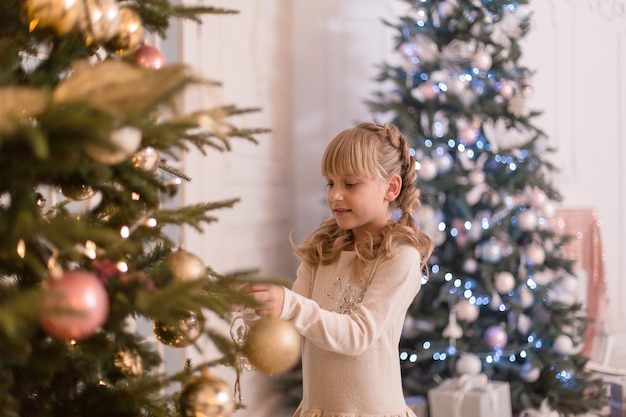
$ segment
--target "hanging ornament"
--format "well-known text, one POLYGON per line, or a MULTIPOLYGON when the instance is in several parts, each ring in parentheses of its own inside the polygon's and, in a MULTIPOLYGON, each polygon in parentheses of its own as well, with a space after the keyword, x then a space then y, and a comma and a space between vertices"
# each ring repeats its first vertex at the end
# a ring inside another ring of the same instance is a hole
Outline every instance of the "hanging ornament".
POLYGON ((546 193, 542 190, 536 187, 534 187, 527 191, 528 198, 529 202, 532 206, 536 208, 540 208, 544 206, 544 205, 548 200, 546 193))
POLYGON ((300 357, 300 349, 301 339, 292 323, 276 318, 262 318, 255 321, 251 322, 250 327, 243 346, 244 352, 252 365, 262 372, 269 375, 277 375, 286 372, 296 365, 300 357))
POLYGON ((77 22, 79 29, 84 36, 86 45, 106 43, 118 34, 122 18, 117 0, 79 0, 81 13, 77 22))
POLYGON ((517 214, 517 224, 520 230, 525 231, 534 231, 537 227, 538 222, 538 218, 534 210, 528 209, 517 214))
POLYGON ((114 365, 124 376, 131 377, 141 376, 144 372, 143 365, 143 359, 136 350, 132 349, 124 349, 118 352, 117 352, 114 358, 114 365))
POLYGON ((179 404, 182 417, 228 417, 235 411, 235 405, 232 392, 227 384, 221 379, 211 376, 205 368, 201 376, 192 377, 183 387, 180 393, 179 404))
POLYGON ((546 201, 539 209, 539 214, 543 217, 547 219, 551 219, 555 216, 556 212, 556 206, 550 201, 546 201))
POLYGON ((514 84, 510 81, 505 79, 500 81, 496 84, 496 89, 499 95, 506 99, 508 99, 512 97, 515 91, 514 84))
POLYGON ((163 321, 154 321, 152 326, 154 334, 161 343, 172 347, 181 348, 189 346, 195 342, 201 335, 204 329, 205 321, 203 314, 200 311, 196 312, 190 311, 182 316, 173 323, 167 323, 163 321))
POLYGON ((109 306, 108 295, 103 285, 93 273, 83 270, 77 270, 64 273, 60 278, 52 278, 45 284, 42 305, 46 311, 40 319, 40 323, 45 332, 56 339, 65 340, 82 340, 94 334, 105 322, 108 316, 109 306))
POLYGON ((140 168, 146 171, 154 171, 158 166, 160 162, 160 152, 156 149, 152 147, 148 146, 140 150, 132 156, 132 161, 135 167, 140 168))
POLYGON ((533 242, 527 247, 526 252, 527 259, 534 265, 543 265, 545 261, 546 254, 543 248, 539 243, 533 242))
POLYGON ((527 336, 529 333, 532 326, 532 321, 529 316, 528 316, 524 314, 520 314, 518 317, 517 322, 517 329, 519 333, 525 336, 527 336))
POLYGON ((420 101, 425 102, 434 100, 437 96, 438 88, 431 82, 426 81, 418 86, 414 91, 413 94, 416 99, 420 101))
POLYGON ((475 273, 478 269, 478 262, 473 258, 467 258, 463 263, 462 268, 465 273, 471 274, 475 273))
POLYGON ((479 133, 477 129, 470 125, 457 130, 457 136, 464 144, 469 145, 473 145, 476 141, 478 137, 479 133))
POLYGON ((533 293, 527 286, 523 286, 520 290, 518 295, 519 299, 519 303, 521 307, 525 309, 528 308, 533 305, 534 301, 534 297, 533 293))
POLYGON ((482 363, 480 358, 473 354, 465 353, 460 356, 455 365, 455 369, 458 375, 465 375, 474 376, 479 374, 482 370, 482 363))
POLYGON ((418 174, 420 178, 426 181, 433 180, 437 175, 438 169, 436 165, 431 158, 425 157, 419 163, 419 167, 418 174))
POLYGON ((515 278, 511 272, 505 271, 495 273, 494 278, 494 284, 497 291, 501 294, 506 294, 513 290, 515 287, 516 282, 515 278))
POLYGON ((166 264, 171 272, 174 279, 180 281, 191 281, 208 277, 207 276, 207 269, 205 263, 197 256, 181 248, 178 249, 178 250, 167 255, 165 259, 166 264))
POLYGON ((164 55, 155 47, 148 45, 144 43, 137 48, 133 53, 133 61, 138 65, 146 68, 155 69, 163 68, 166 64, 166 60, 164 55))
POLYGON ((502 256, 502 251, 497 241, 491 239, 484 242, 477 247, 478 256, 485 262, 495 264, 501 260, 502 256))
POLYGON ((552 302, 559 302, 569 306, 580 301, 580 296, 578 292, 578 281, 574 276, 567 274, 559 279, 555 286, 549 290, 549 297, 552 302))
POLYGON ((490 54, 484 51, 477 51, 474 55, 472 59, 472 65, 476 68, 481 71, 487 71, 491 69, 492 65, 492 58, 490 54))
POLYGON ((508 341, 508 337, 506 332, 504 328, 498 325, 494 325, 487 328, 484 334, 483 339, 487 345, 494 349, 501 349, 506 346, 508 341))
POLYGON ((448 89, 448 93, 458 96, 459 96, 463 95, 466 90, 467 84, 465 80, 458 77, 454 77, 447 82, 448 89))
POLYGON ((555 274, 553 270, 547 269, 545 269, 541 271, 536 271, 532 277, 533 281, 539 285, 544 286, 546 286, 555 279, 555 274))
POLYGON ((456 310, 452 309, 449 314, 449 320, 447 326, 443 329, 442 333, 442 337, 450 339, 450 344, 455 347, 455 341, 463 336, 463 332, 462 328, 458 325, 455 311, 456 310))
POLYGON ((492 311, 496 311, 501 309, 502 304, 503 305, 501 296, 496 292, 494 292, 491 297, 491 299, 489 303, 489 307, 492 311))
POLYGON ((526 382, 531 383, 537 381, 539 378, 541 373, 541 369, 528 362, 521 366, 520 374, 521 378, 526 382))
POLYGON ((128 7, 122 6, 119 10, 120 19, 118 28, 118 32, 114 38, 110 41, 112 48, 119 50, 131 50, 137 47, 143 39, 144 33, 144 28, 140 17, 135 11, 128 7))
POLYGON ((25 11, 25 15, 29 25, 29 29, 31 32, 36 29, 51 29, 59 36, 63 36, 72 30, 76 24, 79 16, 79 3, 75 0, 26 0, 23 4, 25 11))
POLYGON ((560 335, 556 337, 553 346, 554 350, 558 353, 562 355, 568 355, 573 353, 574 349, 573 341, 569 336, 564 334, 560 334, 560 335))
POLYGON ((78 201, 83 201, 92 198, 95 194, 95 192, 91 186, 85 185, 76 186, 74 185, 66 185, 61 188, 61 193, 67 198, 71 200, 78 201))
POLYGON ((457 316, 459 320, 466 322, 474 322, 478 318, 480 311, 479 307, 475 304, 471 303, 468 299, 463 298, 457 302, 454 308, 457 316))
POLYGON ((126 126, 115 130, 110 133, 110 143, 114 148, 105 147, 99 144, 89 144, 85 145, 85 151, 89 157, 98 162, 109 165, 115 165, 131 157, 136 152, 140 145, 142 137, 142 133, 140 129, 130 126, 126 126))
POLYGON ((484 184, 485 182, 486 177, 484 171, 480 170, 473 170, 468 174, 468 178, 470 182, 471 185, 477 185, 484 184))

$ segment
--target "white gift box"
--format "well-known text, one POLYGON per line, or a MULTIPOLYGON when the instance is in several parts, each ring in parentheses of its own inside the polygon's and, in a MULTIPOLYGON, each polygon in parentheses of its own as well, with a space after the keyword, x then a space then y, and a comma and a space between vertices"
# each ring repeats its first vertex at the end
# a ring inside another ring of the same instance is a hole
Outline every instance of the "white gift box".
POLYGON ((509 384, 505 382, 489 381, 485 374, 475 376, 463 376, 459 378, 446 380, 439 386, 428 391, 428 398, 430 417, 511 417, 512 415, 509 384))

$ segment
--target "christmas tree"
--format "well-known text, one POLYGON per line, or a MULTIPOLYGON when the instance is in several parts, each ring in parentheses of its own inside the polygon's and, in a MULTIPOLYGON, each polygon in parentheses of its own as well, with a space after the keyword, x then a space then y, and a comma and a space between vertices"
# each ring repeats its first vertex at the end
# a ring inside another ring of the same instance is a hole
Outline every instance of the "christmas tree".
POLYGON ((179 112, 176 104, 188 85, 208 93, 220 84, 199 78, 182 63, 166 63, 163 54, 145 40, 164 36, 172 19, 183 18, 201 23, 203 15, 237 13, 233 10, 207 6, 185 6, 165 0, 4 0, 0 4, 0 175, 0 343, 0 408, 2 416, 125 416, 230 415, 237 406, 232 387, 209 374, 210 367, 223 364, 241 370, 242 350, 253 353, 265 343, 267 333, 253 347, 213 329, 205 318, 207 312, 226 321, 232 305, 253 302, 235 289, 256 274, 244 271, 221 275, 177 242, 174 231, 187 225, 198 232, 217 219, 211 212, 232 207, 237 199, 179 207, 174 199, 182 183, 190 179, 175 165, 187 151, 228 151, 233 137, 253 141, 265 128, 238 128, 229 117, 253 111, 226 104, 188 113, 179 112), (178 373, 165 375, 158 350, 133 329, 137 320, 147 321, 157 339, 166 346, 180 348, 196 346, 202 335, 212 341, 222 358, 204 363, 190 363, 178 373))
POLYGON ((528 108, 526 101, 532 92, 531 71, 519 63, 522 53, 520 41, 530 28, 531 16, 526 1, 498 0, 409 0, 407 13, 394 22, 386 22, 396 33, 397 62, 382 64, 378 79, 382 85, 368 104, 377 117, 398 125, 412 143, 418 165, 423 205, 417 216, 418 223, 433 239, 437 247, 429 263, 430 273, 409 311, 401 345, 404 384, 408 395, 423 395, 443 379, 484 373, 492 380, 509 381, 514 412, 537 407, 545 400, 563 416, 601 408, 605 401, 601 381, 594 379, 585 368, 586 358, 580 354, 586 322, 581 304, 573 295, 577 286, 571 271, 572 262, 564 257, 561 249, 568 237, 559 236, 549 224, 561 198, 549 175, 557 168, 550 162, 548 137, 533 123, 539 112, 528 108))

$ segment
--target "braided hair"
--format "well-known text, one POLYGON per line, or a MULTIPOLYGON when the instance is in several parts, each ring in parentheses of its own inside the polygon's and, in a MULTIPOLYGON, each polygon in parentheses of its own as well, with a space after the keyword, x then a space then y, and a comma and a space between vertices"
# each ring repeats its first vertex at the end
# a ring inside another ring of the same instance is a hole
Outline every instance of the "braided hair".
POLYGON ((354 273, 365 274, 367 264, 373 264, 370 274, 378 263, 393 256, 395 247, 401 243, 407 243, 416 247, 421 255, 421 266, 424 270, 433 248, 431 239, 418 228, 413 216, 414 211, 420 206, 419 198, 420 192, 415 183, 417 178, 414 158, 411 154, 409 145, 396 126, 387 124, 360 123, 354 127, 342 131, 329 143, 323 155, 321 171, 323 176, 342 175, 354 175, 372 179, 386 179, 396 174, 402 179, 402 185, 398 196, 390 205, 391 210, 398 212, 397 219, 391 220, 376 236, 370 235, 368 240, 355 242, 352 231, 340 229, 333 217, 324 221, 299 244, 295 247, 296 253, 300 260, 313 266, 320 264, 329 264, 336 260, 342 251, 353 246, 356 253, 354 268, 354 273))

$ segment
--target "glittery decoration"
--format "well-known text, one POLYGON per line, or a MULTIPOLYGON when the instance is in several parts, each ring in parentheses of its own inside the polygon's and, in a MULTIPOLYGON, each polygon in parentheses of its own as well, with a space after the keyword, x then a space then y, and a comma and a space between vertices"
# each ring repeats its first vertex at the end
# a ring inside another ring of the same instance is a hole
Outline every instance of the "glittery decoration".
POLYGON ((347 278, 338 276, 336 278, 332 288, 325 293, 326 298, 332 301, 333 305, 333 310, 342 314, 350 314, 355 310, 357 306, 363 299, 365 295, 366 289, 362 278, 355 282, 347 278))
POLYGON ((127 376, 141 376, 143 373, 143 362, 141 357, 136 350, 132 349, 125 349, 118 352, 117 353, 114 358, 114 366, 119 369, 121 373, 127 376))
POLYGON ((588 208, 560 208, 550 223, 557 233, 573 236, 572 240, 562 248, 566 257, 575 261, 574 270, 581 269, 585 271, 587 278, 586 298, 585 302, 587 315, 590 320, 585 336, 584 347, 582 353, 588 356, 591 352, 596 331, 595 321, 603 318, 609 300, 607 283, 604 266, 604 258, 600 230, 600 222, 596 210, 588 208))

